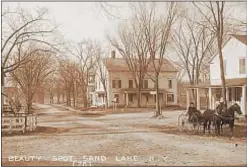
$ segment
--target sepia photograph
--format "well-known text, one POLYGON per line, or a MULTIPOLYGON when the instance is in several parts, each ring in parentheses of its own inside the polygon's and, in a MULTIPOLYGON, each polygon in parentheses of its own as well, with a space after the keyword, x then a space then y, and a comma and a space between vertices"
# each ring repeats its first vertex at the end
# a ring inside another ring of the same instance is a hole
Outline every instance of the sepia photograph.
POLYGON ((41 1, 25 2, 17 1, 1 1, 1 166, 167 166, 247 166, 247 2, 211 1, 121 1, 97 1, 93 2, 79 1, 41 1))

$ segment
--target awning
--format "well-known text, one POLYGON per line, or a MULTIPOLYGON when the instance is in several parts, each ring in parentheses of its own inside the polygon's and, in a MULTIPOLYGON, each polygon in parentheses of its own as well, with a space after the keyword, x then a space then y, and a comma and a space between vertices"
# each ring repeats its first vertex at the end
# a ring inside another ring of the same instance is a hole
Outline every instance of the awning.
POLYGON ((105 91, 96 91, 97 94, 105 94, 105 91))
MULTIPOLYGON (((138 89, 136 88, 125 88, 127 89, 122 89, 119 91, 126 93, 137 93, 138 91, 138 89)), ((156 88, 143 88, 145 89, 141 89, 141 93, 149 93, 157 90, 154 89, 156 88)), ((161 93, 170 92, 164 89, 159 89, 159 92, 161 93)))
MULTIPOLYGON (((236 78, 234 79, 226 79, 226 87, 230 87, 239 86, 247 85, 247 78, 236 78)), ((216 87, 220 88, 223 86, 221 85, 211 85, 211 83, 209 82, 203 82, 205 83, 201 83, 194 85, 189 85, 185 87, 190 88, 205 88, 214 87, 218 88, 216 87)))

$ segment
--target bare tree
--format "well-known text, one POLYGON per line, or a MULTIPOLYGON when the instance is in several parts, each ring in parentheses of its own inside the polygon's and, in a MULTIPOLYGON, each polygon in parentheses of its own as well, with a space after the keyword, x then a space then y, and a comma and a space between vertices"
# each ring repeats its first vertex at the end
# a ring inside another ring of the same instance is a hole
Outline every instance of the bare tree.
POLYGON ((143 32, 143 27, 139 14, 134 12, 133 17, 129 23, 122 25, 120 25, 121 27, 118 32, 118 38, 114 38, 108 37, 109 40, 112 45, 117 49, 124 59, 131 73, 134 82, 137 89, 137 107, 141 107, 141 90, 143 87, 143 80, 147 72, 147 69, 150 62, 150 60, 148 57, 148 47, 145 41, 145 35, 143 32))
POLYGON ((77 80, 77 70, 76 63, 73 61, 65 60, 61 61, 60 59, 59 72, 60 74, 60 78, 63 82, 63 90, 65 91, 66 95, 66 100, 67 106, 71 106, 71 95, 73 99, 73 104, 75 108, 76 97, 75 96, 75 83, 77 80))
MULTIPOLYGON (((1 78, 2 86, 4 86, 4 78, 6 74, 15 70, 24 64, 28 62, 27 58, 28 56, 26 53, 30 51, 25 48, 33 48, 33 43, 37 43, 42 47, 38 48, 36 45, 36 49, 31 51, 36 52, 40 50, 43 50, 43 46, 46 46, 46 50, 57 49, 55 45, 51 43, 52 38, 51 34, 54 35, 56 28, 55 24, 50 20, 46 19, 46 17, 48 10, 44 8, 40 8, 35 11, 35 13, 30 13, 25 10, 19 6, 15 10, 11 10, 8 8, 3 8, 2 15, 2 37, 1 39, 2 43, 1 50, 2 56, 1 71, 2 69, 1 78)), ((2 103, 4 97, 2 95, 2 103)))
POLYGON ((103 57, 103 53, 101 47, 99 46, 96 50, 96 73, 95 73, 99 79, 102 85, 103 85, 105 101, 105 106, 106 110, 108 107, 108 103, 107 86, 107 72, 105 68, 105 62, 106 64, 105 60, 106 60, 105 58, 107 57, 103 57))
MULTIPOLYGON (((37 91, 42 87, 45 80, 54 70, 52 67, 52 64, 51 53, 38 52, 39 53, 32 54, 28 54, 27 58, 28 62, 23 65, 22 68, 18 68, 15 70, 11 72, 11 76, 14 82, 16 82, 21 91, 25 98, 25 101, 27 109, 27 114, 33 113, 32 112, 31 108, 32 110, 33 99, 37 91)), ((25 117, 25 129, 26 131, 27 121, 27 117, 25 117)))
POLYGON ((236 25, 233 21, 226 12, 226 2, 221 2, 217 1, 217 2, 193 3, 196 8, 197 9, 204 19, 205 24, 203 25, 207 25, 206 29, 207 28, 216 36, 217 46, 220 64, 220 70, 222 85, 222 92, 224 104, 224 110, 228 109, 227 108, 226 93, 226 83, 225 79, 224 66, 223 55, 222 50, 225 38, 228 33, 231 32, 235 31, 236 25))
POLYGON ((31 14, 19 7, 14 11, 4 11, 2 15, 3 30, 2 45, 1 49, 2 57, 2 72, 5 74, 14 70, 18 68, 25 60, 26 56, 22 56, 18 55, 19 61, 13 62, 11 57, 14 51, 21 51, 21 48, 26 46, 26 43, 34 42, 53 47, 45 38, 50 36, 55 31, 57 27, 49 20, 45 18, 48 12, 47 9, 43 8, 37 10, 35 15, 31 14))
POLYGON ((13 81, 17 83, 25 97, 26 104, 27 108, 27 114, 31 113, 31 109, 33 101, 33 98, 36 92, 43 84, 45 80, 54 70, 52 67, 52 57, 51 53, 47 53, 39 52, 35 54, 29 54, 27 60, 28 58, 28 62, 23 65, 22 68, 19 68, 14 71, 11 72, 11 76, 13 79, 13 81))
MULTIPOLYGON (((202 24, 198 25, 194 20, 191 20, 188 16, 184 16, 180 20, 179 28, 176 32, 175 29, 173 35, 174 47, 180 62, 183 64, 183 67, 186 71, 188 75, 189 79, 191 85, 197 84, 200 82, 200 78, 202 74, 202 71, 207 68, 208 60, 211 59, 216 49, 213 44, 216 38, 214 34, 213 34, 205 27, 207 26, 202 24)), ((193 91, 192 96, 194 99, 195 95, 193 91)))
POLYGON ((95 51, 95 44, 93 40, 89 39, 88 40, 84 40, 83 42, 76 43, 76 44, 70 47, 70 49, 68 49, 68 51, 71 55, 76 57, 79 62, 77 63, 76 70, 77 79, 75 80, 77 87, 81 89, 83 95, 83 99, 84 107, 88 107, 88 103, 89 95, 88 97, 89 88, 91 88, 89 85, 89 79, 90 75, 95 75, 95 66, 96 62, 95 51))
POLYGON ((171 2, 166 2, 167 10, 166 8, 166 13, 162 14, 162 16, 158 17, 155 12, 156 12, 156 4, 154 3, 151 4, 151 8, 149 9, 148 10, 146 4, 142 4, 140 7, 140 19, 142 22, 143 27, 145 36, 145 40, 148 46, 148 49, 151 60, 152 65, 154 72, 155 77, 153 79, 155 83, 156 93, 156 115, 161 115, 159 100, 159 75, 162 68, 166 63, 165 64, 166 61, 165 56, 166 56, 169 45, 171 42, 171 36, 172 26, 178 14, 178 8, 177 3, 171 2))

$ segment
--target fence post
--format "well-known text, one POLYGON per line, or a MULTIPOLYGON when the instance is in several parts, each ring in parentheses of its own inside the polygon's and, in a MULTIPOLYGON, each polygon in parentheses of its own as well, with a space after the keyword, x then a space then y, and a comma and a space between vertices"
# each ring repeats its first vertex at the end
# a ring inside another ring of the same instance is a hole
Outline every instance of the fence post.
POLYGON ((10 125, 9 128, 11 134, 12 132, 12 120, 13 120, 11 116, 10 118, 10 125))
POLYGON ((21 118, 21 120, 23 127, 23 133, 25 133, 25 120, 23 122, 23 118, 25 119, 25 115, 24 118, 23 116, 19 117, 21 118))
POLYGON ((37 127, 37 116, 35 116, 35 130, 37 127))

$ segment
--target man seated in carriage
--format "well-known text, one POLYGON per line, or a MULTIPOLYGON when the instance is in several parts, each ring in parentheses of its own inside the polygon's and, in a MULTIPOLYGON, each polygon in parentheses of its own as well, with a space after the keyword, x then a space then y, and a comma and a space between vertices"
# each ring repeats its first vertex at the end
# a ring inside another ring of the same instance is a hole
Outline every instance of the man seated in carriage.
POLYGON ((191 117, 194 113, 197 117, 199 117, 201 116, 201 112, 198 110, 197 109, 195 106, 196 105, 192 102, 191 102, 189 107, 188 108, 187 114, 185 114, 189 116, 189 121, 191 121, 191 117))

